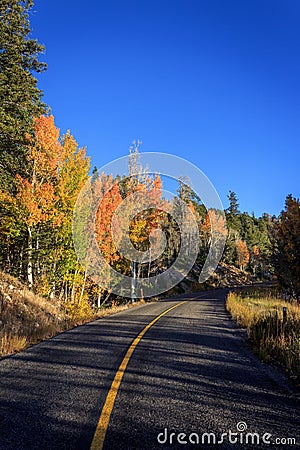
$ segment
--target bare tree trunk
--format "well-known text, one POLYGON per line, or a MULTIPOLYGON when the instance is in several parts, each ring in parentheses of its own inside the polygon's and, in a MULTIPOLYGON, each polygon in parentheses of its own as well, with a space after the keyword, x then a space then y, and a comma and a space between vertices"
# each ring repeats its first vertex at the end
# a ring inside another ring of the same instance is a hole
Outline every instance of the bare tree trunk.
POLYGON ((151 247, 149 250, 149 257, 148 268, 147 277, 150 278, 151 264, 151 247))
POLYGON ((7 252, 5 266, 7 272, 10 273, 11 271, 11 253, 9 249, 9 247, 7 252))
POLYGON ((102 306, 107 302, 109 298, 111 293, 109 292, 108 292, 104 300, 101 305, 102 306))
POLYGON ((30 288, 32 288, 33 284, 33 256, 32 258, 33 252, 32 233, 30 226, 28 226, 28 257, 27 272, 27 276, 29 287, 30 288))
POLYGON ((71 293, 71 301, 74 301, 75 295, 75 283, 76 285, 75 281, 78 273, 78 270, 75 270, 72 286, 71 293))
POLYGON ((40 268, 40 264, 39 251, 38 252, 39 248, 39 237, 37 233, 36 242, 37 258, 36 263, 36 267, 37 273, 39 276, 41 272, 40 268))
POLYGON ((68 299, 68 283, 66 280, 65 285, 65 303, 67 303, 68 299))
POLYGON ((131 286, 131 302, 134 303, 136 298, 136 275, 137 277, 136 268, 136 262, 134 261, 132 261, 131 266, 132 271, 131 286))
POLYGON ((63 282, 61 286, 61 288, 59 296, 59 300, 61 301, 63 297, 64 293, 64 289, 65 285, 66 282, 63 282))
POLYGON ((100 308, 101 306, 101 302, 102 290, 100 286, 99 287, 97 301, 97 307, 100 308))
POLYGON ((81 303, 83 296, 86 283, 87 273, 87 271, 85 271, 84 274, 84 279, 81 291, 79 302, 79 304, 81 303))
POLYGON ((21 248, 19 259, 20 257, 19 264, 19 279, 22 279, 22 275, 23 263, 23 245, 21 248))
MULTIPOLYGON (((33 246, 32 231, 30 226, 28 224, 27 228, 28 234, 28 255, 27 272, 27 276, 29 288, 33 288, 33 246)), ((33 169, 32 180, 32 194, 34 193, 34 189, 36 182, 36 160, 34 159, 33 169)))
POLYGON ((54 261, 53 268, 53 276, 54 280, 52 286, 52 287, 50 295, 50 299, 53 300, 55 296, 55 291, 56 287, 55 278, 56 265, 56 261, 54 261))

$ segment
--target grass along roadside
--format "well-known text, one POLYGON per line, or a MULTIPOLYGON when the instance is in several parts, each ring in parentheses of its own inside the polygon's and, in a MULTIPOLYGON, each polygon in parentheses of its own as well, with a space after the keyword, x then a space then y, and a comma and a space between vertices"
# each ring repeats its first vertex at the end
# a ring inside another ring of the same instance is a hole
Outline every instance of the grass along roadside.
POLYGON ((226 306, 228 311, 241 327, 246 328, 251 346, 254 352, 265 362, 278 363, 283 366, 290 376, 300 383, 300 304, 287 302, 271 291, 252 291, 234 292, 230 292, 227 299, 226 306), (283 308, 286 308, 286 317, 284 317, 283 308))
POLYGON ((110 307, 104 307, 98 310, 93 310, 89 305, 87 301, 80 302, 64 303, 57 300, 49 300, 35 294, 24 286, 21 282, 7 274, 0 273, 0 358, 20 351, 32 345, 49 338, 74 327, 115 313, 144 303, 143 299, 132 304, 123 304, 119 305, 114 301, 110 307))

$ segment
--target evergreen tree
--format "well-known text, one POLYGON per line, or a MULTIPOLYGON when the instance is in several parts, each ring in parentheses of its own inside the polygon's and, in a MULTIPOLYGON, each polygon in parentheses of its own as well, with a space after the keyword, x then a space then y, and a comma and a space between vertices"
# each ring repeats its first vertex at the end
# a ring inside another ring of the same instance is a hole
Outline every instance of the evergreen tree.
POLYGON ((37 81, 31 73, 36 72, 42 72, 47 66, 39 61, 38 56, 45 48, 36 40, 30 38, 30 24, 28 14, 33 5, 33 0, 20 1, 16 0, 1 0, 0 5, 0 133, 0 150, 1 154, 0 167, 0 189, 12 189, 14 176, 18 173, 24 175, 26 167, 26 148, 33 130, 33 117, 45 112, 45 105, 41 102, 42 93, 37 86, 37 81))
POLYGON ((228 196, 227 195, 229 202, 229 206, 226 211, 227 211, 228 214, 233 216, 239 214, 239 206, 238 199, 236 193, 230 190, 228 196))
POLYGON ((238 199, 236 193, 232 191, 229 191, 229 195, 227 196, 229 201, 229 206, 226 210, 226 218, 228 225, 229 228, 232 228, 238 231, 240 231, 241 226, 240 219, 240 215, 238 199))

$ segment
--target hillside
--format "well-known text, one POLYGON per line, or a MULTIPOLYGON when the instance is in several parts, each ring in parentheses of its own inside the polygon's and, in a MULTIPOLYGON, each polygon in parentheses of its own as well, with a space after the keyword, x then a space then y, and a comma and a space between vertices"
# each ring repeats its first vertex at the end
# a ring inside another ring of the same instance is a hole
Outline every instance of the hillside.
POLYGON ((70 323, 68 316, 64 313, 60 303, 57 301, 50 302, 28 290, 22 283, 15 278, 7 274, 0 272, 0 353, 1 356, 20 350, 31 344, 50 337, 67 328, 70 323))
POLYGON ((143 299, 134 303, 120 303, 114 300, 108 304, 102 305, 101 309, 93 307, 83 300, 79 303, 75 301, 64 303, 56 299, 50 300, 37 295, 28 289, 25 285, 15 278, 0 271, 0 357, 15 353, 31 345, 56 335, 61 332, 74 327, 117 312, 137 306, 144 302, 143 299))
POLYGON ((239 269, 233 265, 231 265, 221 262, 218 267, 215 273, 211 278, 211 283, 217 287, 232 287, 237 286, 254 283, 258 281, 258 279, 245 271, 239 269))

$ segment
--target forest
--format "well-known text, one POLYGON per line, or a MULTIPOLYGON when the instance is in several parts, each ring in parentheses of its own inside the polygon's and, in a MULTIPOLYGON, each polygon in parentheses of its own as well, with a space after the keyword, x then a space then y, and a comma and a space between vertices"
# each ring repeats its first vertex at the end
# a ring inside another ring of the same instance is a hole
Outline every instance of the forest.
MULTIPOLYGON (((44 48, 38 41, 30 37, 30 23, 28 13, 33 4, 31 0, 23 2, 5 0, 1 2, 0 61, 0 212, 1 216, 0 233, 0 270, 27 284, 29 289, 51 302, 57 299, 68 309, 85 308, 93 310, 116 301, 120 303, 128 301, 109 292, 93 281, 79 263, 74 247, 72 233, 72 215, 79 194, 86 181, 92 178, 97 197, 111 187, 102 200, 102 213, 96 216, 95 225, 97 243, 107 262, 117 270, 130 276, 132 272, 132 264, 117 251, 111 236, 111 220, 118 206, 133 191, 144 191, 154 203, 169 202, 170 211, 176 207, 176 199, 172 202, 162 197, 161 190, 164 184, 159 176, 146 177, 141 166, 138 176, 131 180, 120 177, 114 178, 108 173, 98 173, 97 169, 92 167, 85 148, 80 148, 70 131, 62 135, 48 106, 43 103, 43 93, 38 87, 36 74, 44 71, 48 67, 39 60, 44 48)), ((277 280, 288 298, 300 299, 300 201, 288 193, 282 213, 277 217, 265 213, 260 217, 240 211, 238 196, 235 192, 229 191, 226 211, 227 237, 225 249, 215 277, 203 287, 236 284, 239 280, 250 282, 277 280), (231 272, 237 275, 232 282, 228 276, 231 272)), ((140 264, 133 268, 141 277, 150 277, 165 270, 176 258, 180 245, 180 233, 175 222, 167 212, 153 208, 137 215, 130 224, 130 239, 134 246, 141 251, 148 250, 150 233, 159 226, 164 232, 167 239, 167 247, 161 258, 148 264, 140 264)), ((181 284, 173 291, 179 293, 189 289, 198 289, 197 276, 206 259, 210 238, 212 221, 222 220, 217 215, 208 212, 199 198, 184 179, 184 172, 177 188, 177 198, 185 202, 196 220, 199 229, 200 251, 195 264, 185 282, 181 284)), ((129 149, 131 165, 138 165, 139 157, 138 144, 129 149)), ((224 224, 219 223, 220 234, 224 229, 224 224)))
POLYGON ((199 446, 248 449, 271 443, 276 450, 299 444, 300 330, 300 217, 299 164, 300 66, 296 56, 300 46, 299 9, 297 2, 268 2, 208 0, 90 2, 26 0, 0 0, 0 380, 0 450, 39 449, 139 450, 199 446))

